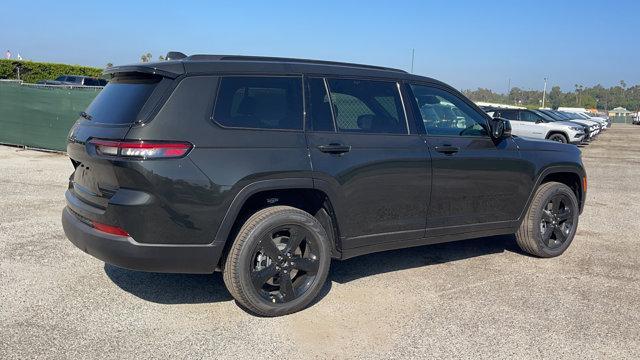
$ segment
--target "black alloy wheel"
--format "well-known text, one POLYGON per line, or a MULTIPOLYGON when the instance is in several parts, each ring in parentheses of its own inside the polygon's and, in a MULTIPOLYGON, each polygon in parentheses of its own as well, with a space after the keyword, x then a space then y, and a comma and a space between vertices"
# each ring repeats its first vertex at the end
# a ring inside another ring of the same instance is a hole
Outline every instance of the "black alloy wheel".
POLYGON ((252 313, 262 316, 279 316, 289 314, 305 308, 317 297, 325 283, 329 270, 331 259, 331 244, 325 228, 314 216, 302 210, 288 206, 272 206, 258 211, 248 218, 239 231, 227 254, 223 268, 223 277, 226 287, 239 304, 252 313))
POLYGON ((516 233, 516 241, 522 250, 532 255, 545 258, 558 256, 565 252, 572 242, 577 230, 580 209, 577 195, 574 190, 565 184, 557 182, 548 182, 540 185, 536 191, 528 210, 516 233))
POLYGON ((572 208, 572 203, 568 196, 561 193, 553 195, 542 211, 542 218, 540 224, 540 231, 543 243, 550 249, 554 249, 559 247, 566 241, 574 226, 573 221, 573 214, 576 210, 572 208))
POLYGON ((251 278, 254 288, 263 299, 276 303, 284 303, 294 300, 307 291, 317 276, 319 266, 318 253, 319 246, 318 240, 309 234, 307 230, 298 225, 283 225, 275 228, 263 235, 256 245, 250 267, 251 278))

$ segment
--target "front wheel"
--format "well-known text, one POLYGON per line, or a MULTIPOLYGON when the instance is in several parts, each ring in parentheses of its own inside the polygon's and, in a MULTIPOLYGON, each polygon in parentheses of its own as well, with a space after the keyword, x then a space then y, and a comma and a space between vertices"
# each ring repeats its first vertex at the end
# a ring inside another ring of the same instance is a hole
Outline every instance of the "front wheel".
POLYGON ((530 254, 541 257, 553 257, 561 255, 569 246, 572 241, 577 229, 579 213, 579 205, 575 194, 567 185, 556 182, 549 182, 543 184, 537 189, 529 209, 516 235, 516 240, 521 249, 530 254))
POLYGON ((568 141, 566 137, 562 134, 553 134, 547 139, 549 140, 562 143, 567 143, 568 141))
POLYGON ((277 316, 289 314, 301 310, 315 299, 325 282, 330 265, 331 255, 328 237, 324 228, 312 215, 299 209, 286 206, 275 206, 258 211, 244 223, 230 249, 224 266, 223 277, 226 287, 234 298, 244 307, 254 313, 263 316, 277 316))

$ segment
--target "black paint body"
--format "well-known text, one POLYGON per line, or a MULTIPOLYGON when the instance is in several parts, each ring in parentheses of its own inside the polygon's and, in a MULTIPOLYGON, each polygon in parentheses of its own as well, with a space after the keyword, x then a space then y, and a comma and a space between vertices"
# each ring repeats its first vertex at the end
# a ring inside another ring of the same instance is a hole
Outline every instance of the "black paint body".
POLYGON ((136 72, 161 74, 164 78, 143 109, 141 122, 131 125, 104 125, 80 118, 71 131, 67 151, 76 169, 70 180, 63 225, 70 240, 83 250, 107 262, 124 267, 152 271, 208 273, 215 270, 241 208, 250 197, 263 191, 286 189, 314 190, 326 195, 333 214, 336 231, 334 254, 339 259, 381 250, 515 232, 523 217, 535 188, 550 174, 571 174, 579 179, 579 198, 582 208, 585 190, 581 188, 585 174, 577 147, 551 142, 509 138, 431 136, 425 132, 408 84, 424 84, 441 88, 462 99, 487 119, 491 119, 456 90, 438 81, 391 69, 294 61, 228 60, 203 57, 145 65, 113 68, 112 72, 136 72), (220 77, 227 75, 288 75, 306 79, 310 77, 377 79, 396 82, 401 90, 409 130, 407 134, 351 134, 302 130, 268 130, 224 128, 211 119, 220 77), (180 141, 190 142, 194 147, 185 158, 160 160, 112 160, 99 156, 89 142, 90 138, 180 141), (86 219, 121 227, 131 235, 128 239, 99 232, 86 225, 86 219), (342 144, 350 147, 350 151, 340 154, 321 152, 318 145, 342 144), (456 154, 444 154, 434 149, 445 145, 460 148, 456 154))

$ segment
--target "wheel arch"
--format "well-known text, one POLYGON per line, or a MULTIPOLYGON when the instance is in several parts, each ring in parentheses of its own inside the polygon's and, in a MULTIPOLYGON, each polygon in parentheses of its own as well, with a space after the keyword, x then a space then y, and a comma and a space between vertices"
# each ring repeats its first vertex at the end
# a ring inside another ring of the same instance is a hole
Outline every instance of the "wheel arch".
POLYGON ((564 136, 567 141, 567 144, 570 140, 570 139, 567 133, 561 130, 549 130, 549 131, 546 136, 545 139, 549 139, 552 135, 559 134, 564 136))
POLYGON ((539 187, 544 183, 552 181, 556 181, 564 184, 570 187, 574 192, 578 200, 580 212, 581 213, 584 207, 586 192, 583 186, 583 178, 586 178, 586 174, 583 169, 573 166, 552 166, 541 171, 536 180, 533 188, 525 206, 520 215, 518 220, 521 222, 530 206, 534 196, 539 187))
MULTIPOLYGON (((267 207, 279 205, 291 206, 308 212, 315 217, 327 231, 331 245, 333 257, 340 257, 340 243, 339 228, 333 200, 329 193, 321 189, 314 187, 314 181, 310 178, 289 178, 286 179, 261 180, 245 186, 236 194, 224 217, 215 237, 214 243, 225 248, 223 255, 225 254, 242 224, 255 212, 267 207)), ((220 261, 224 261, 224 255, 220 261)))

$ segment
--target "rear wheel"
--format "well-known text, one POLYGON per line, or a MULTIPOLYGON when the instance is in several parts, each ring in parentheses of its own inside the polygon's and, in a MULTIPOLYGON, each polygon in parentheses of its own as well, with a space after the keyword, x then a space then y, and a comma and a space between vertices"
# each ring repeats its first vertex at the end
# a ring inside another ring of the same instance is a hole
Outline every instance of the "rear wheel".
POLYGON ((292 313, 301 310, 314 300, 325 282, 329 268, 331 256, 329 242, 325 229, 313 216, 301 210, 286 206, 277 206, 258 211, 245 222, 230 249, 224 266, 223 277, 226 285, 232 296, 244 307, 254 313, 263 316, 278 316, 292 313))
POLYGON ((566 137, 562 134, 557 133, 549 136, 548 140, 554 141, 562 143, 567 143, 568 141, 566 137))
POLYGON ((529 209, 516 235, 517 242, 521 249, 530 254, 541 257, 554 257, 562 254, 568 247, 572 241, 578 225, 579 207, 576 195, 567 185, 556 182, 549 182, 541 185, 536 192, 529 209))

